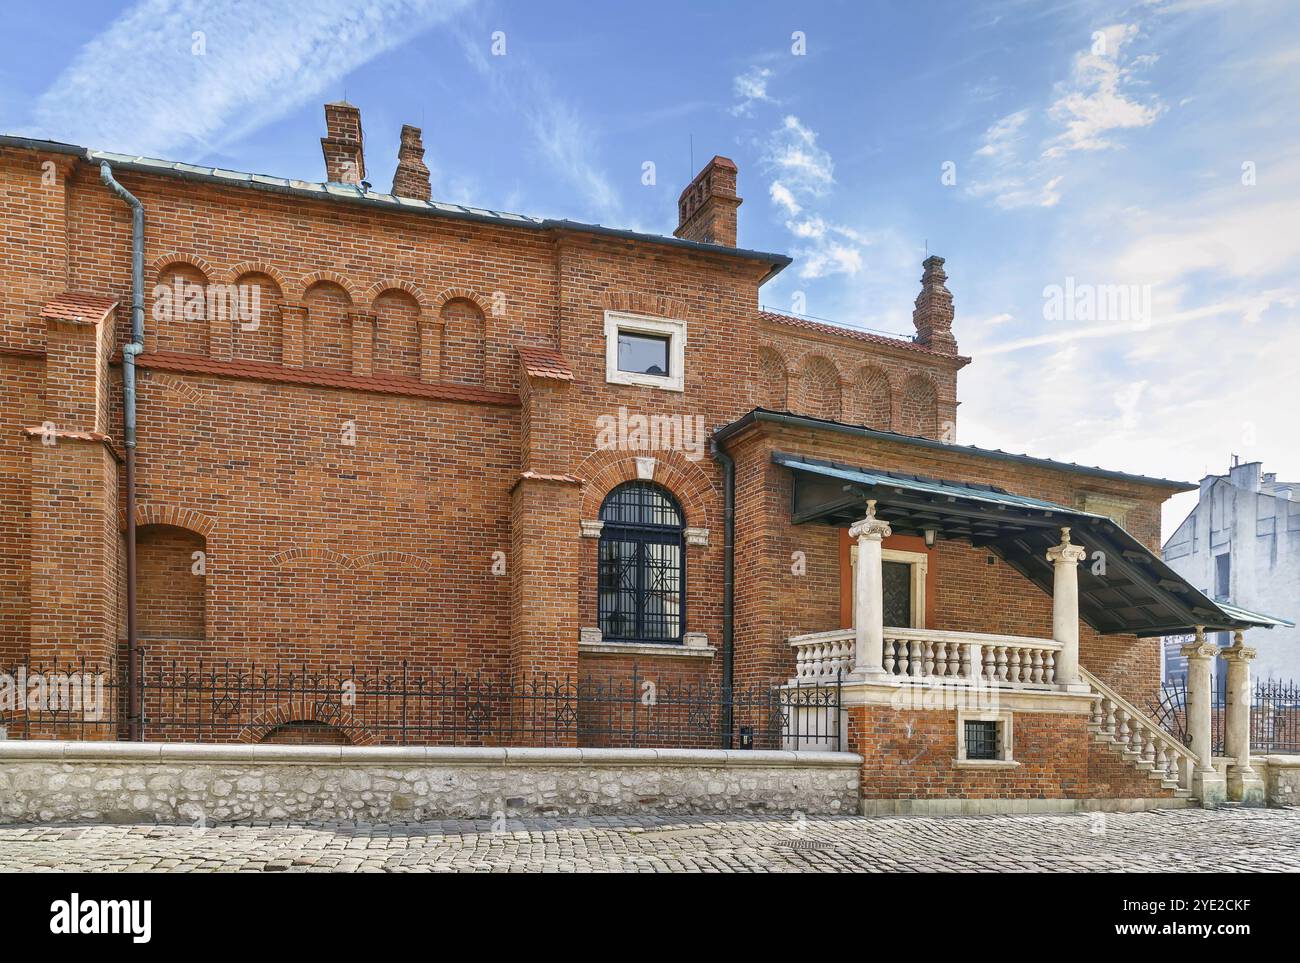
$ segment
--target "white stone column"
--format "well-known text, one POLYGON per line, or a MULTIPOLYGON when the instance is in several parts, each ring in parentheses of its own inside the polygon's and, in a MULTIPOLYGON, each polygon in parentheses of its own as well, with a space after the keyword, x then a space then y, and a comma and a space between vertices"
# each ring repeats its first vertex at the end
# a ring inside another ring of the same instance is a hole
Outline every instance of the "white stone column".
POLYGON ((1197 760, 1192 777, 1192 790, 1203 806, 1212 807, 1226 799, 1226 787, 1223 777, 1214 769, 1212 746, 1212 667, 1218 651, 1216 646, 1205 641, 1204 626, 1197 626, 1195 640, 1180 649, 1187 661, 1186 703, 1185 710, 1191 750, 1197 760))
POLYGON ((1062 542, 1047 551, 1046 558, 1054 564, 1053 604, 1053 639, 1062 646, 1055 658, 1055 683, 1063 687, 1078 686, 1079 640, 1078 565, 1086 556, 1086 548, 1070 543, 1070 527, 1062 527, 1062 542))
POLYGON ((1262 777, 1252 768, 1250 758, 1251 706, 1250 663, 1256 655, 1256 649, 1244 646, 1244 633, 1239 630, 1234 633, 1234 646, 1218 651, 1218 655, 1227 664, 1225 718, 1225 753, 1230 759, 1226 787, 1228 799, 1254 805, 1264 805, 1264 786, 1262 777))
POLYGON ((850 537, 856 539, 858 548, 855 570, 854 607, 855 648, 853 674, 859 676, 883 676, 883 569, 882 540, 892 534, 889 524, 875 517, 876 500, 867 500, 867 516, 853 525, 849 531, 850 537))

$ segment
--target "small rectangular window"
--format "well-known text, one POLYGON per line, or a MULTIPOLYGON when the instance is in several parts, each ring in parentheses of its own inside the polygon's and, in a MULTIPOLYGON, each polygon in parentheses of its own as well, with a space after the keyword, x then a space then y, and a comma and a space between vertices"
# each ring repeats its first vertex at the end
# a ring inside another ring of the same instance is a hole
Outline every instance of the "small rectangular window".
POLYGON ((623 331, 618 333, 618 370, 626 372, 663 377, 671 377, 670 364, 670 337, 623 331))
POLYGON ((1230 590, 1231 558, 1229 553, 1225 552, 1215 557, 1215 601, 1225 601, 1229 598, 1230 590))
POLYGON ((965 737, 966 759, 971 760, 998 760, 998 722, 994 720, 966 720, 965 725, 965 737))

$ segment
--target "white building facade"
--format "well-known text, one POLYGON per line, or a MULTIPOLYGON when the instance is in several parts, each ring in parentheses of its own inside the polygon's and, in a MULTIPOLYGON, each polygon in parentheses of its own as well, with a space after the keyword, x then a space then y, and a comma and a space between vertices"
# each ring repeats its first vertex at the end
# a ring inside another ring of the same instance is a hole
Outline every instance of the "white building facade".
MULTIPOLYGON (((1226 475, 1209 475, 1201 480, 1199 503, 1163 545, 1162 556, 1167 565, 1211 598, 1295 623, 1300 613, 1300 482, 1279 482, 1274 474, 1264 474, 1260 462, 1233 465, 1226 475)), ((1265 633, 1256 633, 1253 642, 1259 653, 1252 670, 1255 678, 1263 680, 1300 680, 1300 627, 1280 625, 1265 633)), ((1165 678, 1173 681, 1186 673, 1176 641, 1170 638, 1165 644, 1165 678)), ((1231 644, 1231 633, 1221 632, 1213 639, 1221 648, 1231 644)))

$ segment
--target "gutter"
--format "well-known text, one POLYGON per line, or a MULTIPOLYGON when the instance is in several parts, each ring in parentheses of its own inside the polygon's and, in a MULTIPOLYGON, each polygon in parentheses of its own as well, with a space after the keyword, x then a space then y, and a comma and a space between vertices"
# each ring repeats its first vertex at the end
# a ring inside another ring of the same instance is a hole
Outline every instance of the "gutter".
POLYGON ((722 723, 723 749, 733 749, 734 651, 734 566, 735 544, 735 469, 734 460, 719 443, 715 434, 710 443, 711 455, 722 465, 724 482, 724 573, 723 596, 723 685, 732 697, 724 700, 722 723))
POLYGON ((137 573, 135 487, 136 413, 136 358, 143 350, 144 285, 143 278, 144 234, 144 212, 142 203, 115 179, 109 164, 103 161, 100 166, 101 181, 132 209, 132 341, 122 347, 123 393, 126 508, 127 603, 128 717, 130 741, 139 741, 141 737, 141 719, 138 678, 139 667, 137 612, 137 573))

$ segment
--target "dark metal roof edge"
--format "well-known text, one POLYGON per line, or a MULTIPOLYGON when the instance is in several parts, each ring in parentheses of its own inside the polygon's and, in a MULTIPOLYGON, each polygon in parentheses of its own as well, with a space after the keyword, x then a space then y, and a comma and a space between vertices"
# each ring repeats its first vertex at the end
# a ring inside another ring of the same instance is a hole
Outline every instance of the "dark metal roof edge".
POLYGON ((1117 480, 1137 482, 1188 491, 1195 490, 1198 486, 1185 482, 1068 463, 1040 457, 949 443, 923 437, 903 434, 785 412, 778 412, 760 407, 755 408, 735 421, 716 430, 714 434, 719 441, 724 441, 756 421, 764 421, 801 427, 808 427, 871 438, 935 450, 953 451, 987 459, 1037 465, 1072 473, 1117 480))
MULTIPOLYGON (((987 496, 973 489, 966 492, 949 492, 949 498, 960 501, 985 501, 996 504, 999 493, 1035 504, 1006 506, 1024 511, 1051 511, 1081 530, 1080 540, 1085 543, 1095 537, 1105 542, 1112 541, 1120 548, 1120 555, 1130 552, 1141 552, 1153 569, 1148 573, 1153 592, 1162 593, 1190 612, 1196 607, 1219 613, 1219 620, 1204 620, 1200 624, 1207 629, 1220 630, 1274 627, 1272 623, 1287 624, 1285 620, 1234 606, 1228 611, 1191 584, 1119 523, 1107 516, 1026 496, 990 491, 987 496), (1182 584, 1187 592, 1178 594, 1160 586, 1161 581, 1174 581, 1182 584), (1194 599, 1184 598, 1190 592, 1194 599), (1105 526, 1101 532, 1096 526, 1105 526)), ((774 463, 796 470, 795 461, 813 471, 820 467, 871 473, 870 469, 858 468, 775 450, 771 456, 774 463)), ((1194 626, 1174 625, 1151 634, 1165 635, 1194 626)), ((890 481, 889 485, 908 489, 908 480, 901 477, 890 481)), ((1111 632, 1094 625, 1103 634, 1144 634, 1140 631, 1111 632)), ((942 483, 944 479, 925 479, 925 481, 942 483)))
MULTIPOLYGON (((566 230, 660 245, 696 252, 763 262, 772 266, 760 283, 765 283, 794 261, 790 256, 736 247, 731 247, 568 220, 476 212, 472 210, 448 210, 431 202, 405 203, 382 199, 391 195, 371 197, 361 193, 347 194, 301 189, 288 184, 270 183, 249 172, 229 171, 249 178, 233 179, 199 171, 141 163, 126 159, 126 155, 100 156, 107 153, 65 143, 0 134, 0 146, 78 156, 90 163, 106 159, 114 168, 239 188, 248 188, 291 196, 325 201, 334 200, 391 211, 397 211, 542 231, 566 230)), ((181 163, 160 160, 161 165, 181 163)))

